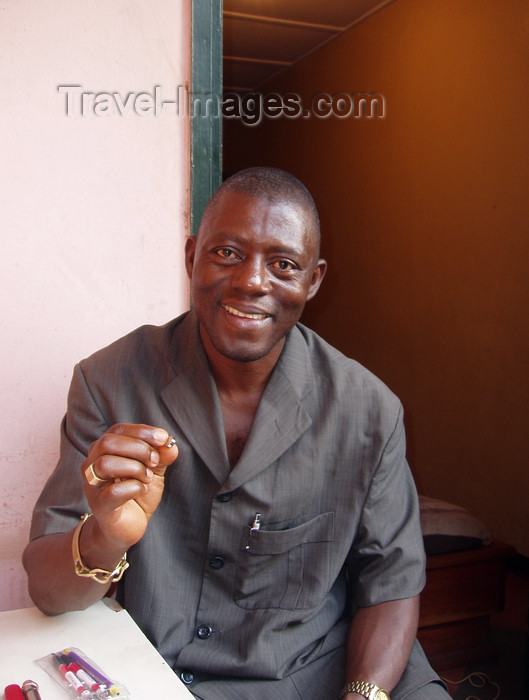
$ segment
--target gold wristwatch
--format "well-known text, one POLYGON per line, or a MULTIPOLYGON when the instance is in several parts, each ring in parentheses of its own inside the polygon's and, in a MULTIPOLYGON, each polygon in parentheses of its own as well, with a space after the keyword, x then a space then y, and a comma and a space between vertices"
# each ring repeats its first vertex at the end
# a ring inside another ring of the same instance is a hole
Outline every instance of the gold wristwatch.
POLYGON ((369 700, 390 700, 390 696, 389 693, 375 684, 363 681, 354 681, 347 684, 343 689, 340 695, 341 698, 348 693, 354 692, 362 695, 369 700))

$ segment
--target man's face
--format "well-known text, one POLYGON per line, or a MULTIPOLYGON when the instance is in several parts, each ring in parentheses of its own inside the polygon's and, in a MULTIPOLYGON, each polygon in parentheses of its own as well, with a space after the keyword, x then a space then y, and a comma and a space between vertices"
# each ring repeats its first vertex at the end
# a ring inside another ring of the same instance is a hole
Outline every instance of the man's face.
POLYGON ((306 301, 315 295, 324 276, 326 265, 325 261, 317 259, 317 243, 310 227, 310 219, 301 207, 283 202, 273 202, 236 192, 225 192, 202 224, 197 238, 188 238, 186 249, 186 266, 191 282, 193 307, 201 325, 201 332, 207 348, 233 360, 243 362, 254 361, 273 353, 278 358, 283 346, 285 336, 299 318, 306 301))

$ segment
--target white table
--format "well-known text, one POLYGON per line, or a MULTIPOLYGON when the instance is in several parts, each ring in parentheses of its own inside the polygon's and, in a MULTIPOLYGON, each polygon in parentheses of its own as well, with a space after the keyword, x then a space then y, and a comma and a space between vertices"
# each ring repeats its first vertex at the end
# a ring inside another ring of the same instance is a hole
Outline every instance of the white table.
POLYGON ((193 696, 155 649, 126 611, 117 607, 113 601, 100 601, 84 611, 67 613, 53 617, 47 617, 35 608, 0 612, 0 698, 4 698, 3 691, 6 686, 12 684, 22 685, 25 680, 31 679, 38 683, 42 700, 67 700, 67 694, 34 660, 68 647, 76 647, 82 650, 113 679, 123 684, 130 693, 131 700, 155 700, 169 698, 173 700, 191 700, 193 696))

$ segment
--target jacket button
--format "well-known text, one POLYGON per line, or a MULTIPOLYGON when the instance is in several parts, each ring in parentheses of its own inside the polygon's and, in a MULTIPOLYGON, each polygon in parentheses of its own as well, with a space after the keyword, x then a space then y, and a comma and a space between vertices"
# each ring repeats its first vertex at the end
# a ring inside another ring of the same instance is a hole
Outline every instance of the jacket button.
POLYGON ((219 494, 216 498, 217 501, 222 502, 229 502, 232 498, 234 493, 228 492, 227 493, 219 494))
POLYGON ((207 639, 211 636, 212 632, 212 628, 206 625, 200 625, 197 629, 197 634, 198 638, 203 639, 207 639))
POLYGON ((216 569, 221 569, 224 565, 224 559, 220 556, 215 556, 210 559, 209 563, 211 568, 216 569))
POLYGON ((180 673, 180 679, 181 679, 183 683, 188 685, 194 682, 194 674, 190 671, 185 670, 180 673))

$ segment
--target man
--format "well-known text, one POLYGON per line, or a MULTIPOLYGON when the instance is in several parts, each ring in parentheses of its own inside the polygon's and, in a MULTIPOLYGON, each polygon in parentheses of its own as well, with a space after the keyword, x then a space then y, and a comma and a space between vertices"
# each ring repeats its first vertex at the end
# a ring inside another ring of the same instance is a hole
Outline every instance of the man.
POLYGON ((35 507, 30 543, 23 554, 32 598, 49 615, 85 607, 100 598, 131 564, 117 586, 119 599, 198 699, 315 699, 386 697, 435 698, 448 697, 416 644, 412 654, 418 618, 418 596, 424 582, 424 560, 416 494, 404 454, 404 435, 400 403, 381 382, 298 323, 305 302, 317 293, 327 267, 319 255, 319 224, 314 202, 302 184, 286 172, 257 167, 234 175, 219 188, 206 208, 197 237, 186 241, 186 266, 191 282, 193 310, 163 327, 143 327, 79 364, 75 369, 62 434, 60 461, 35 507))

